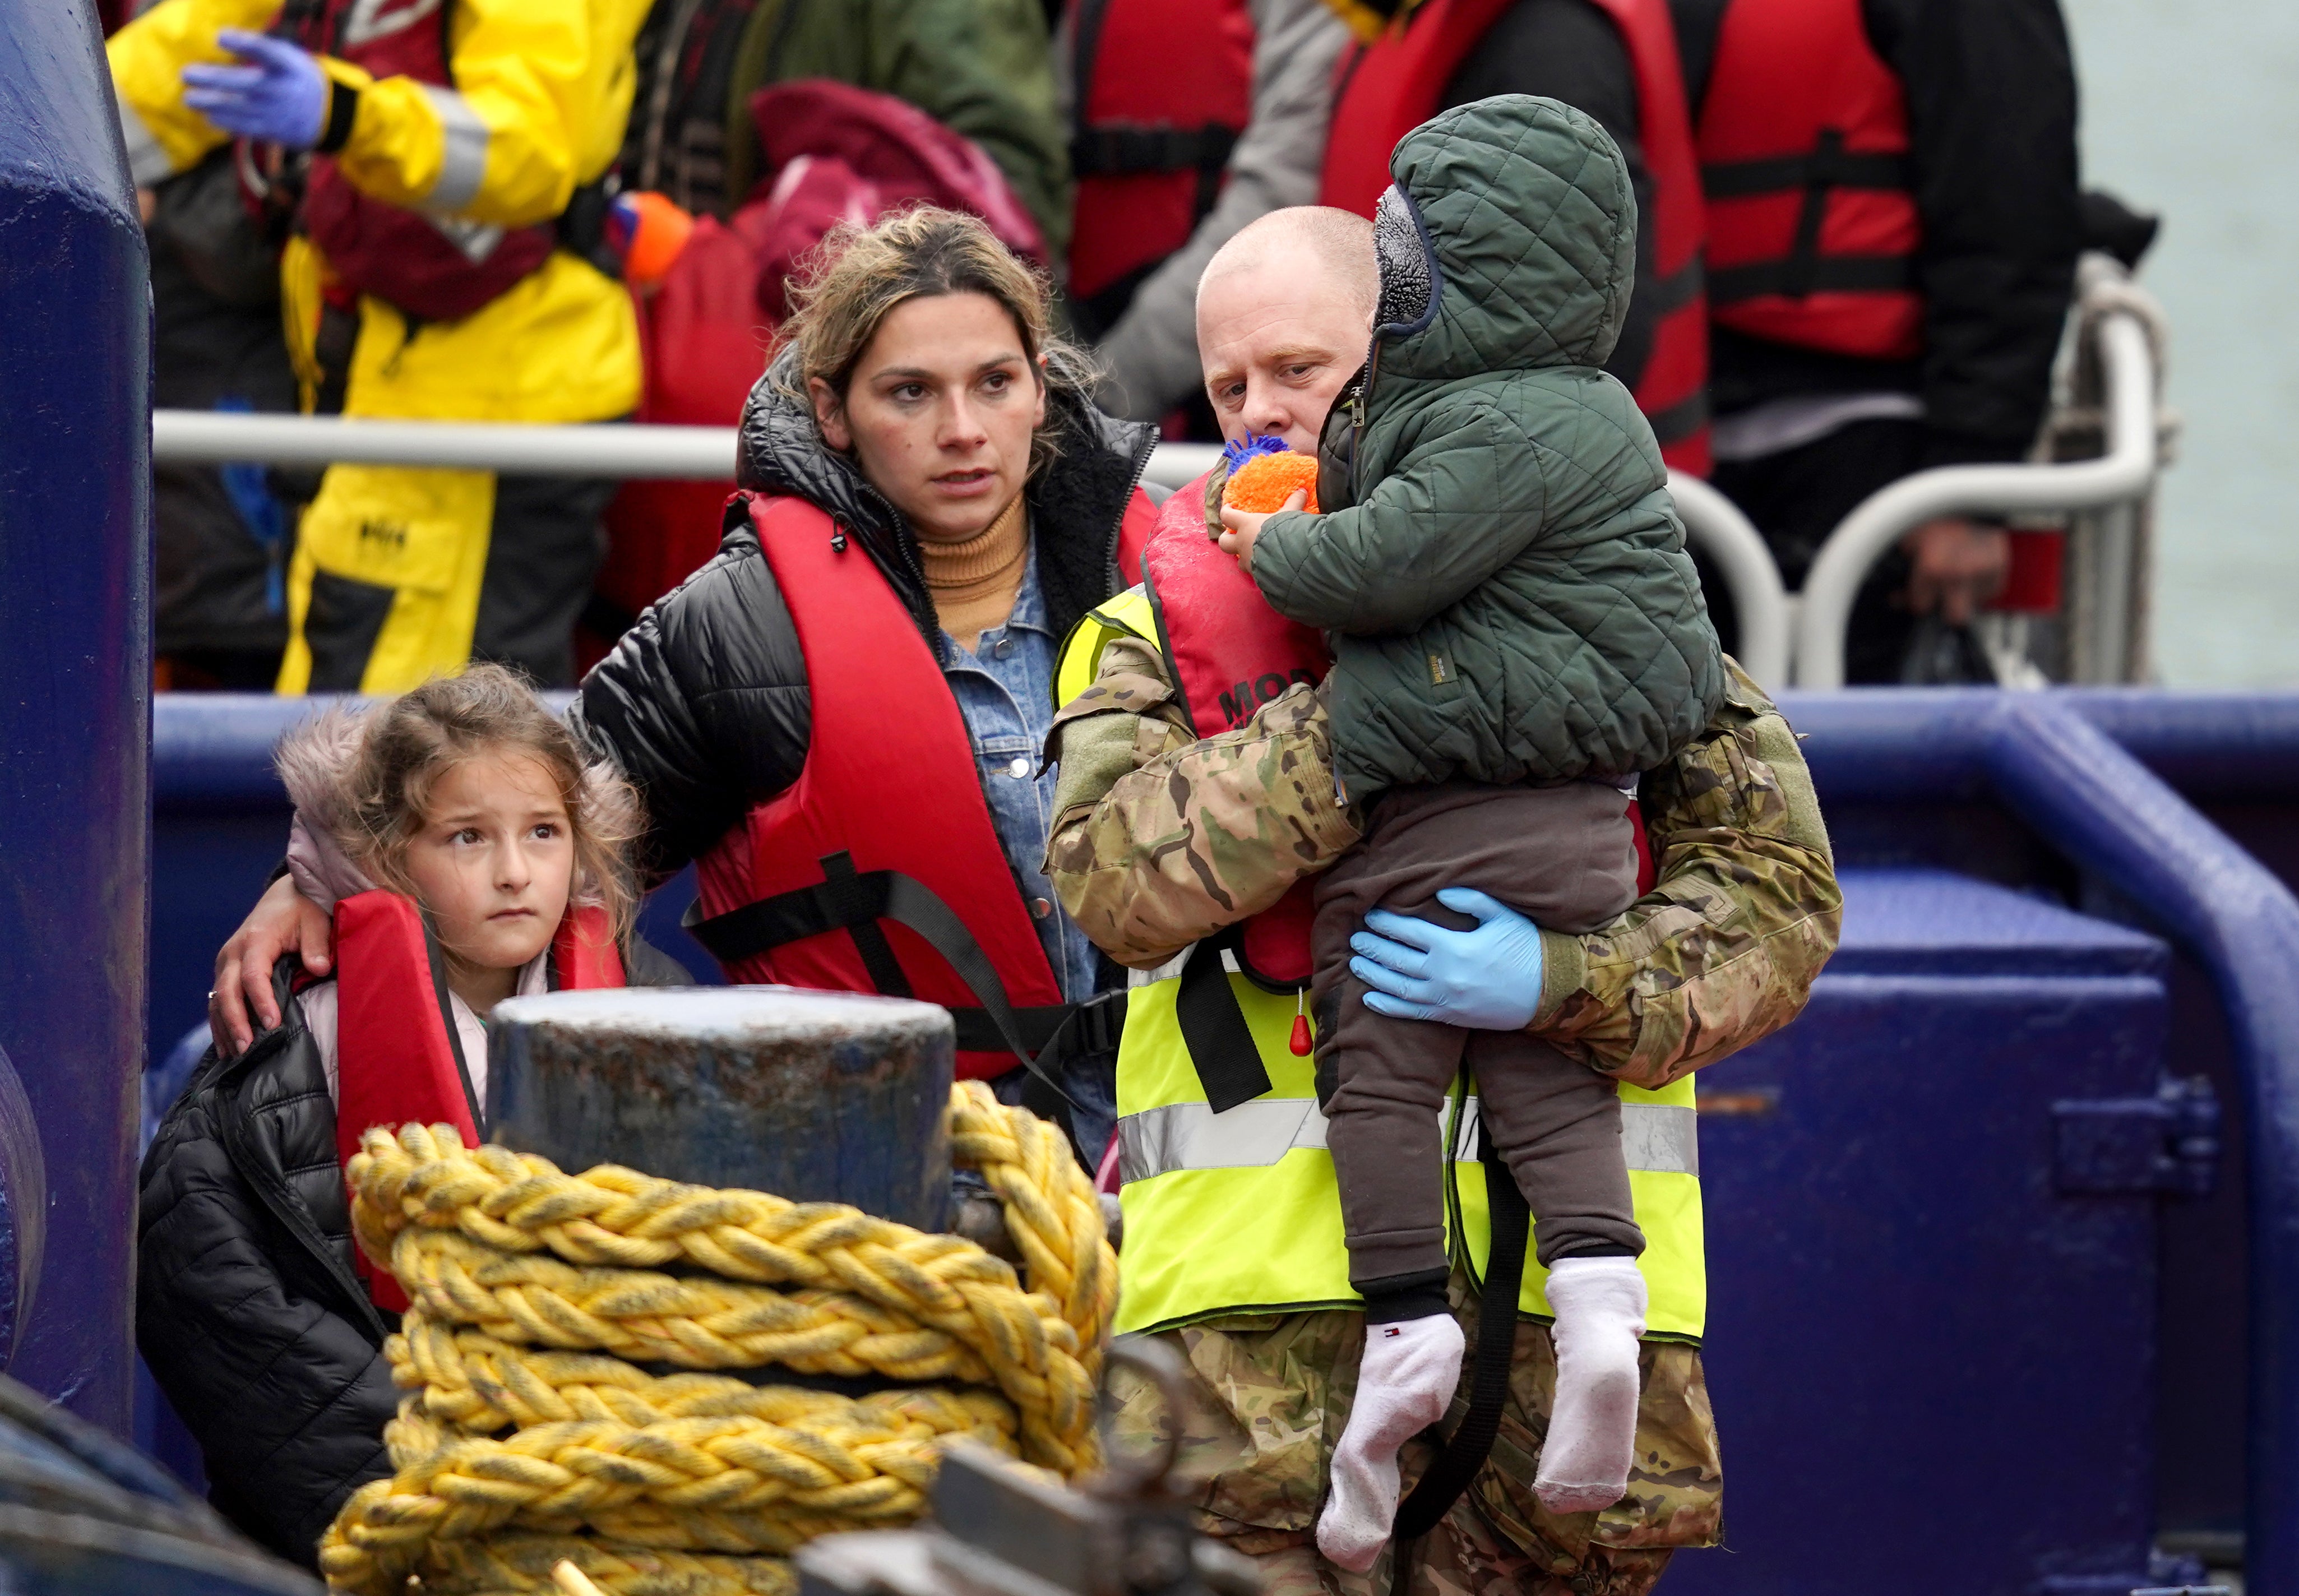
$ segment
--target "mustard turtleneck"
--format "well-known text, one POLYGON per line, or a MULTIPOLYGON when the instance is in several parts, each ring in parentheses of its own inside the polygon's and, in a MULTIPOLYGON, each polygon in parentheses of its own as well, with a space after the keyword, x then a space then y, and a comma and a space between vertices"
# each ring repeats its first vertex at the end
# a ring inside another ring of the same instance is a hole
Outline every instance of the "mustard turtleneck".
POLYGON ((988 528, 971 538, 957 541, 917 540, 926 584, 941 627, 971 653, 982 632, 1005 624, 1021 584, 1029 543, 1025 495, 1018 495, 988 528))

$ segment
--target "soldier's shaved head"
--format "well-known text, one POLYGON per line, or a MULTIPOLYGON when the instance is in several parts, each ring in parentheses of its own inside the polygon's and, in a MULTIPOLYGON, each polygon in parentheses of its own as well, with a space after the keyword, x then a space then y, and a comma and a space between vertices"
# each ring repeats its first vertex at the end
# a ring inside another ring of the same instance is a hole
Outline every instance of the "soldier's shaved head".
POLYGON ((1351 212, 1327 206, 1298 206, 1269 212, 1245 226, 1218 250, 1201 275, 1199 293, 1224 276, 1271 268, 1296 274, 1313 265, 1332 287, 1348 294, 1370 321, 1378 296, 1378 276, 1372 221, 1351 212))
POLYGON ((1208 394, 1225 436, 1233 441, 1253 434, 1281 436, 1295 450, 1311 452, 1331 402, 1365 357, 1379 288, 1372 223, 1351 212, 1326 207, 1295 207, 1266 213, 1232 237, 1216 254, 1200 278, 1196 305, 1198 340, 1208 394))

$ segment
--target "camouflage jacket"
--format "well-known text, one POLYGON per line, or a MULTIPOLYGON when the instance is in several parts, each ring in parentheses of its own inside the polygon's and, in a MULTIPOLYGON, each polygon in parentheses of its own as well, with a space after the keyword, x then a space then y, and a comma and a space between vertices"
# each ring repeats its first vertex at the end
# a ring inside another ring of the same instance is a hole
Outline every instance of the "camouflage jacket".
MULTIPOLYGON (((1365 1337, 1361 1314, 1323 1310, 1280 1316, 1238 1316, 1166 1334, 1191 1368, 1190 1411, 1170 1414, 1155 1391, 1117 1378, 1114 1439, 1135 1453, 1169 1436, 1178 1442, 1174 1484, 1191 1501, 1199 1529, 1252 1556, 1309 1546, 1334 1447, 1350 1410, 1365 1337)), ((1640 1352, 1641 1381, 1635 1451, 1627 1495, 1602 1513, 1551 1515, 1531 1492, 1554 1392, 1556 1364, 1547 1326, 1520 1322, 1499 1432, 1488 1464, 1448 1521, 1472 1514, 1549 1574, 1599 1573, 1616 1552, 1714 1545, 1722 1536, 1722 1467, 1699 1349, 1680 1342, 1647 1341, 1640 1352)), ((1368 1581, 1318 1563, 1322 1586, 1347 1596, 1376 1596, 1390 1590, 1385 1561, 1368 1581)), ((1465 1278, 1455 1276, 1453 1306, 1473 1345, 1477 1302, 1465 1278)), ((1432 1454, 1416 1442, 1400 1456, 1408 1491, 1432 1454)), ((1467 1365, 1445 1426, 1449 1432, 1464 1417, 1473 1369, 1467 1365)))
MULTIPOLYGON (((1799 1012, 1839 933, 1841 905, 1830 844, 1795 734, 1755 682, 1728 660, 1728 694, 1704 734, 1644 778, 1643 808, 1659 880, 1616 920, 1581 938, 1543 931, 1544 992, 1531 1028, 1588 1066, 1638 1086, 1656 1089, 1769 1035, 1799 1012)), ((1058 715, 1048 751, 1061 765, 1046 868, 1064 906, 1094 942, 1124 965, 1154 968, 1200 937, 1271 906, 1300 877, 1325 868, 1359 835, 1359 819, 1335 797, 1326 713, 1313 690, 1297 686, 1232 733, 1195 742, 1155 644, 1123 636, 1106 647, 1095 683, 1058 715)))

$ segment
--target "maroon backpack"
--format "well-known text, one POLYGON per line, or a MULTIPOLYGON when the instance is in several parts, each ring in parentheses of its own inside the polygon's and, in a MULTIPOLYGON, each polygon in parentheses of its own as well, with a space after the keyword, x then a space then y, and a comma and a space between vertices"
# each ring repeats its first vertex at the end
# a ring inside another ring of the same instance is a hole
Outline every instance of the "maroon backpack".
POLYGON ((1040 229, 1003 172, 979 145, 897 96, 818 78, 775 85, 755 91, 748 104, 763 150, 763 175, 741 208, 744 214, 759 214, 761 225, 744 230, 765 239, 757 295, 761 310, 778 320, 788 312, 784 289, 788 278, 834 225, 845 219, 863 223, 911 203, 929 204, 975 213, 1010 250, 1042 267, 1049 254, 1040 229))

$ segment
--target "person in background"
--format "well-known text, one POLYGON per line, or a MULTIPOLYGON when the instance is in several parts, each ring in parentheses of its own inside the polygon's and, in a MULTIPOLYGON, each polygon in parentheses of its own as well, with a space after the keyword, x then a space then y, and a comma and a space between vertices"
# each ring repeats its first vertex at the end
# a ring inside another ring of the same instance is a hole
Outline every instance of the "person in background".
POLYGON ((1318 202, 1370 217, 1389 180, 1390 153, 1407 133, 1440 112, 1495 95, 1521 94, 1554 98, 1585 112, 1601 125, 1626 158, 1639 211, 1636 280, 1625 323, 1605 370, 1631 388, 1672 468, 1704 475, 1709 470, 1706 314, 1702 294, 1702 217, 1699 179, 1680 71, 1677 41, 1667 0, 1329 0, 1366 41, 1342 61, 1318 202))
POLYGON ((1216 252, 1257 216, 1314 200, 1331 109, 1333 68, 1347 30, 1319 0, 1072 0, 1055 38, 1054 56, 1078 192, 1067 284, 1072 317, 1109 369, 1104 399, 1117 413, 1149 421, 1203 405, 1193 312, 1198 282, 1216 252))
MULTIPOLYGON (((593 263, 598 180, 618 149, 633 86, 630 45, 644 0, 340 0, 307 9, 290 37, 249 30, 276 25, 277 0, 162 0, 107 41, 131 170, 139 186, 188 170, 237 138, 255 179, 298 217, 279 267, 288 343, 306 408, 376 418, 544 422, 599 421, 628 413, 638 400, 639 353, 633 309, 623 287, 593 263)), ((477 658, 515 665, 545 686, 572 686, 571 630, 602 553, 599 514, 614 485, 592 478, 502 477, 488 472, 337 465, 328 470, 300 524, 286 589, 288 634, 278 690, 394 692, 477 658)))
MULTIPOLYGON (((154 341, 153 393, 154 406, 186 410, 293 413, 297 407, 296 382, 280 328, 278 244, 265 236, 246 209, 230 149, 219 147, 190 170, 141 192, 150 250, 154 341)), ((216 466, 160 462, 154 469, 155 677, 162 688, 269 692, 277 678, 286 638, 285 581, 295 506, 281 494, 282 476, 251 462, 216 466)))
MULTIPOLYGON (((1764 532, 1792 591, 1843 516, 1880 486, 1923 468, 2022 459, 2043 422, 2080 242, 2074 72, 2058 0, 1672 0, 1706 194, 1716 483, 1764 532)), ((1953 517, 1920 526, 1872 572, 1852 612, 1847 675, 1853 683, 1994 679, 1966 625, 2004 582, 2010 540, 1998 526, 1953 517)), ((1729 594, 1709 583, 1722 631, 1731 634, 1729 594)))

